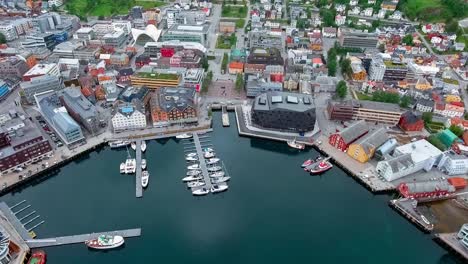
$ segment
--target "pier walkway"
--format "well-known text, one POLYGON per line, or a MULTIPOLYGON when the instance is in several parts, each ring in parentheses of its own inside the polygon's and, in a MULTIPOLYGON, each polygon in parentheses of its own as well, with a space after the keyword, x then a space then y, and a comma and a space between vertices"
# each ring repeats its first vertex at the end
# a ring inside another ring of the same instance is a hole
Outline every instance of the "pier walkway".
POLYGON ((5 202, 0 202, 0 210, 11 224, 19 235, 20 235, 23 240, 31 239, 31 238, 28 232, 25 228, 23 224, 19 221, 15 214, 5 202))
POLYGON ((229 119, 229 115, 227 111, 227 107, 228 106, 224 105, 222 107, 222 123, 224 127, 229 127, 230 125, 229 119))
POLYGON ((135 177, 136 182, 134 183, 136 183, 135 188, 136 186, 136 196, 137 198, 141 198, 143 196, 142 189, 141 181, 142 175, 142 169, 141 164, 142 160, 141 141, 139 138, 137 141, 136 139, 136 179, 135 177))
POLYGON ((57 237, 53 238, 37 239, 29 239, 25 241, 30 248, 40 248, 44 247, 65 245, 72 244, 83 243, 87 240, 93 239, 101 235, 110 235, 114 236, 117 235, 121 236, 125 238, 132 237, 137 237, 141 235, 141 227, 136 229, 132 229, 104 232, 85 234, 69 236, 57 237))
POLYGON ((196 188, 195 189, 205 188, 210 189, 211 187, 211 182, 205 161, 201 145, 200 139, 197 133, 193 133, 193 143, 194 141, 196 151, 199 158, 199 162, 203 177, 204 178, 205 186, 196 188))

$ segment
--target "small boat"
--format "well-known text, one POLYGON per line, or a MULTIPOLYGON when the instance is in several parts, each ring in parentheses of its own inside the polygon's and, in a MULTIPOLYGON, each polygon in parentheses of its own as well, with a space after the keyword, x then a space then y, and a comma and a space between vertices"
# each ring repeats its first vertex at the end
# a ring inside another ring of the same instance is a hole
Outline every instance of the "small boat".
POLYGON ((186 157, 186 161, 198 161, 198 157, 196 156, 192 156, 190 157, 186 157))
POLYGON ((421 214, 422 215, 420 215, 422 220, 424 220, 422 221, 428 225, 432 225, 431 224, 425 216, 421 214))
POLYGON ((143 170, 146 169, 147 164, 146 159, 142 159, 141 164, 141 166, 143 170))
POLYGON ((200 189, 194 190, 193 189, 192 194, 196 196, 200 196, 208 194, 210 191, 210 190, 206 188, 202 188, 200 189))
POLYGON ((149 173, 148 171, 144 171, 142 172, 141 183, 143 188, 146 188, 148 186, 149 180, 149 173))
POLYGON ((131 174, 135 173, 136 169, 136 159, 135 159, 130 158, 126 160, 125 167, 125 173, 127 174, 131 174))
POLYGON ((141 151, 144 152, 146 151, 147 146, 145 140, 142 140, 141 145, 141 151))
POLYGON ((193 181, 191 182, 187 182, 187 187, 190 188, 198 187, 206 185, 205 184, 205 182, 203 181, 193 181))
POLYGON ((219 162, 221 160, 218 158, 213 158, 206 160, 206 164, 209 165, 215 164, 219 162))
POLYGON ((195 176, 200 174, 202 172, 199 170, 191 170, 187 171, 186 175, 189 176, 195 176))
POLYGON ((223 171, 216 171, 218 172, 211 173, 210 172, 209 177, 214 178, 219 177, 223 177, 225 176, 225 172, 223 171))
POLYGON ((95 239, 85 241, 85 243, 89 248, 98 249, 110 249, 119 247, 124 244, 124 238, 121 236, 117 236, 101 235, 95 239))
POLYGON ((185 139, 192 138, 193 135, 188 133, 184 133, 186 134, 181 134, 176 136, 176 139, 185 139))
POLYGON ((125 163, 121 163, 120 166, 120 172, 121 174, 125 173, 125 163))
POLYGON ((310 174, 312 175, 319 174, 328 170, 332 168, 334 166, 327 160, 329 159, 324 159, 326 160, 319 161, 315 163, 314 164, 310 169, 310 174))
POLYGON ((202 179, 202 177, 200 176, 188 176, 186 177, 185 177, 181 180, 184 182, 197 181, 202 179))
POLYGON ((204 158, 207 159, 215 157, 215 153, 213 152, 205 152, 204 154, 204 158))
POLYGON ((136 143, 134 142, 131 143, 131 148, 134 150, 136 150, 136 143))
POLYGON ((185 157, 193 157, 197 156, 197 153, 189 153, 185 155, 187 156, 185 157))
POLYGON ((130 144, 130 142, 128 141, 112 141, 108 143, 111 148, 117 148, 124 147, 130 144))
POLYGON ((205 152, 214 152, 214 149, 210 148, 203 148, 202 151, 205 152))
POLYGON ((189 166, 186 168, 189 170, 197 170, 201 169, 199 164, 194 164, 189 166))
POLYGON ((47 257, 45 252, 41 250, 37 250, 39 251, 34 251, 31 256, 27 263, 30 264, 46 264, 47 257))
POLYGON ((290 146, 292 148, 301 150, 305 149, 305 144, 299 143, 296 142, 296 139, 295 139, 291 141, 287 141, 288 146, 290 146))
POLYGON ((206 169, 210 172, 214 172, 222 170, 222 167, 220 166, 212 166, 214 167, 210 167, 206 169))
POLYGON ((230 180, 230 177, 216 177, 218 178, 213 178, 212 177, 211 182, 214 184, 226 182, 230 180))
POLYGON ((220 184, 213 184, 210 190, 213 193, 217 193, 225 191, 228 189, 228 185, 226 183, 222 183, 220 184))
POLYGON ((303 168, 305 168, 311 165, 315 162, 320 161, 318 160, 324 159, 320 156, 319 156, 315 159, 309 159, 303 162, 304 163, 300 166, 303 168))

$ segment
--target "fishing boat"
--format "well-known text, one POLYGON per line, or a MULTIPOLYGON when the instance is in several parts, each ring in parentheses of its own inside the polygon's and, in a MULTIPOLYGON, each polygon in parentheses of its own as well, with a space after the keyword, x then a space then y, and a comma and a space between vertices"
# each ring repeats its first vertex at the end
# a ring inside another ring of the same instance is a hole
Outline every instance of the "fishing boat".
POLYGON ((142 140, 141 145, 141 151, 144 152, 146 151, 147 146, 145 140, 142 140))
POLYGON ((200 188, 202 189, 193 190, 192 193, 195 196, 202 196, 208 194, 210 191, 210 189, 204 188, 200 188))
POLYGON ((196 156, 192 156, 190 157, 186 157, 186 161, 198 161, 198 157, 196 156))
POLYGON ((210 172, 214 172, 222 170, 222 167, 220 166, 212 166, 214 167, 210 167, 206 169, 210 172))
POLYGON ((213 152, 204 152, 204 158, 207 159, 213 158, 215 157, 215 153, 213 152))
POLYGON ((85 243, 89 248, 98 249, 110 249, 119 247, 124 244, 124 239, 122 236, 118 236, 100 235, 100 236, 94 239, 85 241, 85 243))
POLYGON ((223 171, 216 171, 218 172, 211 173, 210 172, 209 177, 214 178, 219 177, 223 177, 225 176, 225 172, 223 171))
POLYGON ((47 257, 45 252, 41 250, 36 250, 38 251, 34 251, 31 256, 27 263, 30 264, 46 264, 47 257))
POLYGON ((211 182, 214 184, 226 182, 230 180, 230 177, 215 177, 217 178, 213 178, 212 177, 211 182))
POLYGON ((124 147, 130 144, 130 142, 128 141, 112 141, 108 143, 111 148, 117 148, 124 147))
POLYGON ((187 171, 186 175, 189 176, 195 176, 200 174, 202 172, 199 170, 191 170, 187 171))
POLYGON ((197 181, 202 179, 202 177, 200 176, 188 176, 186 177, 185 177, 181 180, 184 182, 197 181))
POLYGON ((189 166, 186 168, 189 170, 197 170, 201 169, 199 164, 194 164, 189 166))
POLYGON ((210 148, 203 148, 202 151, 205 152, 214 152, 214 149, 210 148))
POLYGON ((300 143, 296 142, 296 139, 294 139, 290 141, 287 141, 288 146, 292 148, 301 150, 305 149, 305 144, 300 143))
POLYGON ((192 134, 186 133, 185 134, 181 134, 176 136, 176 139, 185 139, 192 138, 193 136, 192 134))
POLYGON ((144 171, 142 172, 141 183, 143 188, 146 188, 148 186, 149 180, 149 173, 148 171, 144 171))
POLYGON ((134 150, 136 150, 136 143, 134 142, 131 143, 131 148, 134 150))
POLYGON ((120 172, 121 174, 125 173, 125 163, 124 162, 120 164, 120 172))
POLYGON ((213 193, 217 193, 225 191, 228 189, 228 185, 225 183, 221 183, 219 184, 213 184, 210 190, 213 193))
POLYGON ((142 159, 141 164, 141 166, 143 170, 146 169, 147 165, 147 163, 146 159, 142 159))
POLYGON ((187 187, 189 188, 193 188, 203 186, 205 185, 205 182, 203 181, 193 181, 191 182, 187 182, 187 187))
POLYGON ((190 153, 186 154, 186 157, 193 157, 197 156, 197 153, 193 152, 194 153, 190 153))
POLYGON ((311 175, 314 175, 319 174, 328 170, 332 168, 334 166, 328 161, 329 159, 328 157, 327 159, 321 160, 318 161, 313 164, 309 170, 311 175))

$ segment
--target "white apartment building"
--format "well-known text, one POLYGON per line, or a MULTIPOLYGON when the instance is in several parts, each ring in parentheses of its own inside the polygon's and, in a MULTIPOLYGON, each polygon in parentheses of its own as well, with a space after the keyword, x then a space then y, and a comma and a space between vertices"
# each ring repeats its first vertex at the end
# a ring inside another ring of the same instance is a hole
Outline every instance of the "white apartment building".
POLYGON ((144 112, 141 107, 131 104, 126 104, 118 107, 118 111, 116 113, 112 118, 112 123, 114 132, 120 132, 126 130, 130 130, 143 129, 147 127, 146 117, 144 112))
POLYGON ((464 155, 459 155, 455 153, 451 152, 448 152, 443 154, 443 156, 440 161, 438 167, 441 170, 445 172, 449 175, 466 175, 468 172, 468 158, 464 155))

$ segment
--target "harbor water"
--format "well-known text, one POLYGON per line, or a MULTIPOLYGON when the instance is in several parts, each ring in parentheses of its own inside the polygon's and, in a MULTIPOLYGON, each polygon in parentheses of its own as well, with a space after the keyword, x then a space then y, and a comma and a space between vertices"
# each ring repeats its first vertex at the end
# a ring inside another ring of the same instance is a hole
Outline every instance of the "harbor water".
MULTIPOLYGON (((299 167, 308 157, 315 157, 319 154, 311 149, 299 152, 288 148, 285 143, 239 137, 235 124, 228 128, 222 128, 221 113, 214 113, 214 132, 209 134, 215 151, 224 162, 231 177, 228 192, 195 198, 180 180, 185 174, 184 145, 174 139, 148 142, 148 148, 145 154, 151 176, 149 186, 143 193, 143 198, 135 198, 135 176, 119 175, 119 165, 127 156, 126 149, 112 150, 108 147, 86 155, 62 168, 53 175, 15 192, 5 195, 1 199, 11 205, 25 199, 45 223, 34 230, 40 238, 142 227, 142 237, 126 239, 124 247, 109 251, 91 251, 83 244, 46 248, 49 264, 138 263, 301 263, 415 263, 436 264, 459 263, 455 258, 388 206, 389 196, 372 194, 337 167, 320 176, 310 176, 299 167)), ((234 115, 230 113, 230 119, 235 120, 234 115)))

